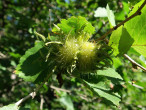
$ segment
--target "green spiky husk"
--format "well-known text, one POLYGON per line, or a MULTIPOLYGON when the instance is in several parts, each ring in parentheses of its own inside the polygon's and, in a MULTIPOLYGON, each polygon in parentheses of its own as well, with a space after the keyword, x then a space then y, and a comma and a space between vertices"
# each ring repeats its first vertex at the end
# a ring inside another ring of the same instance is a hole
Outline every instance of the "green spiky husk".
POLYGON ((90 39, 92 34, 94 33, 95 29, 85 18, 78 16, 80 17, 72 17, 67 20, 62 20, 61 23, 56 25, 56 26, 53 30, 54 33, 57 33, 57 41, 62 42, 62 45, 57 47, 59 49, 57 49, 58 51, 56 55, 57 56, 57 60, 56 61, 61 65, 60 68, 66 68, 74 66, 76 69, 82 73, 89 73, 94 71, 98 69, 102 69, 111 65, 110 53, 108 52, 112 50, 105 44, 103 45, 91 42, 89 42, 89 38, 90 39))

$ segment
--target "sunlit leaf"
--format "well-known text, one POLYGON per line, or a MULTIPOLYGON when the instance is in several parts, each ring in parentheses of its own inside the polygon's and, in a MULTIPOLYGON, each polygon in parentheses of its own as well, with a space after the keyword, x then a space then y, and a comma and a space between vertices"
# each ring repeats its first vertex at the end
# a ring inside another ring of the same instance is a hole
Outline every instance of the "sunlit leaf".
MULTIPOLYGON (((59 32, 60 34, 62 30, 64 34, 68 35, 69 34, 73 35, 77 34, 81 34, 77 32, 80 32, 87 33, 91 35, 92 34, 95 32, 95 28, 91 25, 92 24, 88 22, 85 18, 80 16, 76 17, 72 16, 72 17, 66 20, 67 19, 62 19, 60 24, 56 25, 60 28, 60 32, 59 32)), ((53 31, 54 32, 58 32, 59 30, 57 28, 53 28, 52 32, 53 31)))
POLYGON ((115 17, 113 12, 114 11, 110 10, 108 3, 106 7, 107 13, 107 14, 109 21, 112 26, 115 26, 116 25, 115 21, 115 17))
POLYGON ((62 103, 66 108, 66 110, 74 110, 73 102, 72 101, 69 95, 65 94, 67 95, 63 96, 59 99, 60 103, 62 103))
MULTIPOLYGON (((104 70, 97 70, 97 72, 96 73, 92 73, 88 75, 81 75, 79 79, 81 80, 79 81, 82 81, 85 85, 87 87, 94 93, 98 96, 102 97, 110 102, 107 103, 110 103, 114 105, 118 106, 121 99, 120 100, 120 95, 119 95, 116 93, 112 92, 110 87, 111 81, 112 83, 114 78, 114 83, 118 82, 117 83, 121 80, 122 80, 122 78, 115 70, 111 68, 108 68, 104 70)), ((77 78, 79 77, 78 75, 77 78)))
POLYGON ((105 8, 99 7, 98 7, 95 12, 94 17, 107 17, 107 10, 105 8))
MULTIPOLYGON (((133 48, 138 52, 144 56, 146 57, 146 36, 145 38, 146 34, 146 30, 145 32, 146 28, 146 5, 142 10, 142 14, 135 17, 131 20, 126 23, 125 24, 124 26, 132 38, 133 40, 134 38, 134 43, 132 44, 132 48, 133 48)), ((138 10, 138 9, 144 1, 144 0, 141 1, 141 2, 137 4, 129 15, 129 16, 131 15, 138 10)))
POLYGON ((1 110, 19 110, 19 107, 17 105, 13 104, 10 104, 1 108, 0 109, 1 110))
POLYGON ((134 41, 132 37, 130 36, 126 29, 122 26, 120 27, 112 33, 111 38, 110 36, 109 44, 113 49, 113 54, 116 55, 122 55, 126 53, 127 53, 127 52, 130 48, 132 45, 134 41))

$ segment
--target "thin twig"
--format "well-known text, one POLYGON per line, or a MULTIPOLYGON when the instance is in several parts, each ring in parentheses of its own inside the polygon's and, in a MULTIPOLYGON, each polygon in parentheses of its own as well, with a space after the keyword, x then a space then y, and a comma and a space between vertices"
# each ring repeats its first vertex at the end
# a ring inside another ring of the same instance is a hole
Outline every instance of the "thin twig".
POLYGON ((28 99, 32 97, 32 99, 36 96, 36 92, 33 92, 31 93, 27 96, 23 98, 14 104, 16 104, 18 106, 22 103, 28 99))
POLYGON ((8 59, 11 58, 7 56, 0 52, 0 59, 8 59))
POLYGON ((79 96, 81 96, 79 97, 86 101, 89 101, 89 99, 84 95, 80 94, 79 96))
MULTIPOLYGON (((145 69, 142 65, 139 64, 126 54, 122 55, 134 65, 140 68, 145 71, 146 71, 146 67, 145 69)), ((109 43, 109 40, 107 39, 105 39, 107 44, 109 43)))
POLYGON ((49 87, 58 91, 61 91, 70 93, 72 91, 64 89, 56 87, 52 85, 49 87))
POLYGON ((43 110, 43 106, 44 100, 43 95, 40 95, 41 101, 40 106, 40 110, 43 110))
POLYGON ((124 57, 127 59, 133 64, 137 66, 143 70, 146 71, 146 68, 145 68, 139 64, 131 58, 126 54, 124 54, 124 57))
POLYGON ((14 104, 16 104, 17 106, 21 106, 19 105, 28 99, 32 97, 32 100, 34 98, 39 90, 44 84, 52 74, 51 72, 48 76, 49 77, 46 77, 45 81, 33 92, 32 92, 27 96, 23 98, 14 104))
POLYGON ((120 23, 112 28, 102 36, 95 41, 97 41, 105 39, 107 35, 108 35, 113 31, 115 30, 122 25, 124 25, 124 23, 125 23, 138 15, 142 14, 141 13, 141 11, 146 4, 146 0, 143 2, 143 3, 135 13, 120 23))
POLYGON ((133 86, 140 89, 144 89, 144 87, 134 84, 129 81, 128 83, 133 85, 131 86, 133 86))

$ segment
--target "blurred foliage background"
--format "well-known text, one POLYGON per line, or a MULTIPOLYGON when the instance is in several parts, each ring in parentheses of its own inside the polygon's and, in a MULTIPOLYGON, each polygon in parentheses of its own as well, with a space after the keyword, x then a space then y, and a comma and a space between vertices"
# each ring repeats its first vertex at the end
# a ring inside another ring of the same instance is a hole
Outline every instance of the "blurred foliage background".
MULTIPOLYGON (((15 69, 18 63, 20 57, 24 54, 27 49, 32 47, 37 36, 30 32, 34 29, 38 32, 47 37, 51 32, 53 25, 59 23, 61 19, 66 19, 72 16, 82 16, 86 18, 96 29, 96 31, 92 38, 97 38, 104 34, 108 30, 111 28, 108 22, 108 19, 104 17, 98 18, 94 16, 95 10, 99 7, 104 7, 108 4, 110 8, 115 13, 116 24, 124 20, 127 16, 130 10, 131 5, 129 5, 127 0, 0 0, 0 107, 16 102, 22 98, 28 95, 36 86, 32 83, 25 82, 21 79, 15 75, 15 69)), ((60 88, 57 80, 55 74, 49 81, 50 83, 46 84, 39 92, 39 93, 34 100, 29 99, 21 105, 32 110, 36 110, 40 109, 40 102, 44 102, 43 106, 43 110, 62 110, 66 109, 71 110, 73 109, 78 110, 95 110, 116 109, 116 108, 102 101, 102 99, 93 95, 92 92, 85 88, 80 82, 73 78, 70 80, 67 76, 63 76, 64 83, 61 89, 60 88)), ((146 110, 146 73, 139 69, 134 68, 130 62, 125 59, 121 57, 122 58, 113 58, 113 66, 117 71, 123 78, 125 82, 122 86, 111 85, 112 91, 119 91, 122 96, 122 100, 118 109, 131 110, 137 110, 139 109, 146 110)), ((132 58, 145 67, 146 67, 146 58, 145 58, 132 49, 128 53, 132 58)))

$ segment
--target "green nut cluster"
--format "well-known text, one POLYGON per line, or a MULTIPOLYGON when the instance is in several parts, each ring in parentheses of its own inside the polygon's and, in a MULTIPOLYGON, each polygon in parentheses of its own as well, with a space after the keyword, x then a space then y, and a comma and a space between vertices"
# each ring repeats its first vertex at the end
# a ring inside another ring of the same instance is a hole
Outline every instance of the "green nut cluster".
POLYGON ((94 32, 95 30, 95 28, 84 18, 80 16, 78 17, 72 17, 67 20, 61 20, 61 23, 56 25, 53 26, 55 26, 52 31, 53 31, 55 35, 57 32, 56 38, 57 38, 56 42, 61 42, 62 45, 60 45, 56 48, 58 48, 58 51, 56 55, 57 57, 57 62, 61 65, 60 68, 63 68, 74 67, 79 71, 84 73, 91 72, 98 69, 105 67, 109 64, 109 59, 108 61, 110 54, 107 52, 111 49, 109 49, 105 46, 103 46, 99 44, 91 42, 89 40, 94 32))
POLYGON ((80 42, 75 39, 68 39, 64 44, 64 45, 59 48, 59 52, 58 57, 59 57, 58 62, 60 62, 63 64, 61 65, 67 66, 72 65, 75 61, 76 63, 76 67, 81 71, 85 71, 85 72, 93 70, 94 65, 97 61, 97 55, 98 57, 97 51, 98 53, 97 48, 97 44, 95 43, 90 42, 86 41, 84 42, 80 42))
POLYGON ((84 42, 81 46, 80 51, 78 55, 78 58, 77 62, 78 60, 78 65, 77 65, 79 69, 83 71, 86 70, 91 70, 94 63, 95 62, 96 62, 97 53, 96 48, 97 48, 96 44, 89 42, 84 42))
POLYGON ((59 48, 59 60, 60 58, 59 63, 60 61, 65 65, 71 64, 76 57, 79 50, 79 45, 78 45, 76 40, 72 39, 67 41, 66 41, 64 45, 63 46, 59 48))

